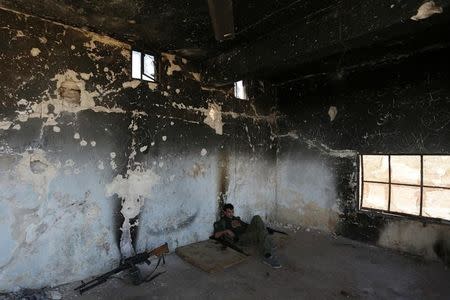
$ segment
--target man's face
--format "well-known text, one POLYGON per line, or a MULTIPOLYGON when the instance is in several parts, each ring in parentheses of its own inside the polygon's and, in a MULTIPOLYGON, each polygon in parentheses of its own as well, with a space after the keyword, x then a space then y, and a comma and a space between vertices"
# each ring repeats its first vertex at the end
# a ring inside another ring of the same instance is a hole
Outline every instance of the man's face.
POLYGON ((225 217, 230 218, 232 218, 234 215, 234 209, 228 209, 224 210, 224 213, 225 217))

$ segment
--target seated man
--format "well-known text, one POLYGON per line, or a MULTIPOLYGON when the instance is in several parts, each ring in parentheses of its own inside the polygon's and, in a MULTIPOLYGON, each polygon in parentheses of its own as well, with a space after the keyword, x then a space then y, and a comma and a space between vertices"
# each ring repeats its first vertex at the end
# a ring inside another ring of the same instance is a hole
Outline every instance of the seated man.
POLYGON ((263 262, 269 265, 273 268, 281 268, 281 264, 277 260, 273 254, 273 241, 267 230, 265 225, 260 216, 254 216, 252 219, 250 224, 241 221, 239 217, 234 217, 234 208, 232 204, 225 204, 223 207, 223 214, 221 219, 214 223, 214 236, 217 240, 221 238, 246 245, 251 244, 257 245, 259 250, 260 250, 264 256, 263 262))

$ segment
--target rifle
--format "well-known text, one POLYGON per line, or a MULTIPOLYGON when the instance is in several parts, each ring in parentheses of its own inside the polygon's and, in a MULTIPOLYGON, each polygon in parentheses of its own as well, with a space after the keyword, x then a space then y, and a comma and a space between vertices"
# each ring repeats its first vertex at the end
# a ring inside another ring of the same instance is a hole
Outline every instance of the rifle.
POLYGON ((239 247, 232 242, 229 241, 223 238, 215 238, 213 234, 212 236, 209 237, 209 239, 214 240, 220 243, 225 247, 228 247, 241 253, 245 255, 246 256, 251 256, 248 254, 239 247))
POLYGON ((89 290, 99 285, 104 283, 113 275, 125 270, 129 269, 132 276, 133 284, 138 285, 144 282, 150 281, 163 273, 161 273, 151 276, 156 269, 159 265, 162 258, 164 264, 165 262, 164 255, 169 253, 168 243, 166 243, 152 250, 143 252, 131 257, 122 260, 117 268, 98 276, 91 280, 87 282, 80 281, 82 284, 74 289, 79 291, 81 296, 84 292, 89 290), (143 279, 138 268, 135 264, 140 264, 145 263, 150 265, 149 257, 154 256, 158 257, 158 262, 155 268, 148 277, 150 278, 143 279))
MULTIPOLYGON (((274 229, 270 227, 266 227, 267 230, 270 235, 272 235, 274 233, 279 233, 285 235, 289 235, 285 232, 274 229)), ((235 218, 241 222, 242 223, 246 225, 244 226, 249 226, 249 223, 244 222, 238 217, 235 218)))
POLYGON ((270 227, 266 227, 266 228, 268 232, 268 233, 272 235, 274 233, 279 233, 285 235, 289 235, 285 232, 274 229, 270 227))

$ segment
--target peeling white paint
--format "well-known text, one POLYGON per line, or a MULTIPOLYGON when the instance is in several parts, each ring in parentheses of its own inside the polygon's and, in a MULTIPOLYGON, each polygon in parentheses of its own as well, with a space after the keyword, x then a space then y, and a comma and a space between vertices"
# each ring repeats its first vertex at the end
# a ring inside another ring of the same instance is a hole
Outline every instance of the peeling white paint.
POLYGON ((137 169, 135 170, 128 170, 126 176, 118 175, 114 178, 112 182, 106 185, 105 192, 107 196, 111 196, 116 195, 122 199, 122 207, 121 212, 125 219, 121 228, 122 232, 120 246, 122 254, 126 257, 135 254, 131 242, 130 227, 131 229, 130 219, 135 218, 140 212, 146 198, 150 198, 153 187, 159 182, 160 177, 151 170, 145 170, 137 169))
POLYGON ((39 48, 33 48, 30 50, 30 54, 34 57, 38 56, 41 52, 39 48))
POLYGON ((28 121, 28 114, 27 116, 26 112, 19 111, 15 111, 18 113, 17 118, 17 120, 23 123, 28 121))
POLYGON ((69 167, 71 168, 75 166, 75 162, 71 159, 69 159, 65 161, 64 167, 69 167))
POLYGON ((129 61, 131 60, 131 52, 129 50, 125 49, 124 48, 121 52, 121 55, 129 61))
MULTIPOLYGON (((55 92, 56 98, 54 98, 48 93, 49 100, 47 100, 31 105, 31 112, 27 112, 28 118, 47 118, 47 120, 44 124, 44 126, 49 126, 57 124, 56 120, 59 116, 61 112, 71 112, 75 113, 81 111, 90 109, 96 112, 113 113, 128 113, 121 108, 115 107, 110 108, 101 106, 96 106, 94 99, 100 95, 97 91, 90 92, 85 89, 85 81, 79 78, 77 73, 69 69, 64 73, 55 75, 52 81, 56 81, 57 88, 55 92), (80 95, 80 99, 79 103, 69 101, 61 96, 58 91, 59 91, 61 87, 67 88, 67 87, 79 90, 80 95), (53 108, 53 112, 49 112, 49 105, 53 108)), ((133 115, 147 115, 146 112, 132 111, 133 115)), ((84 77, 90 76, 90 74, 85 73, 84 77)))
POLYGON ((148 82, 148 86, 153 92, 158 86, 158 84, 153 82, 148 82))
POLYGON ((337 108, 334 106, 330 106, 329 111, 328 109, 328 114, 330 118, 331 123, 333 121, 334 121, 335 118, 337 114, 337 108))
POLYGON ((196 72, 189 72, 192 76, 194 80, 200 82, 201 80, 201 74, 196 72))
POLYGON ((43 200, 47 199, 47 196, 50 182, 54 179, 57 173, 56 167, 46 159, 45 152, 40 149, 36 149, 31 152, 25 152, 21 154, 22 157, 19 162, 16 168, 16 174, 19 179, 25 183, 30 184, 35 192, 39 195, 39 200, 43 200))
POLYGON ((122 87, 125 88, 131 88, 135 89, 136 88, 140 85, 141 81, 139 80, 132 80, 134 81, 130 81, 122 83, 122 87))
POLYGON ((169 63, 169 65, 167 69, 167 75, 172 76, 174 71, 180 71, 182 70, 180 66, 175 63, 176 56, 172 54, 164 53, 162 55, 163 60, 168 61, 169 63))
MULTIPOLYGON (((251 115, 246 113, 238 113, 231 111, 226 112, 220 111, 221 116, 229 116, 233 118, 246 118, 254 120, 254 121, 259 120, 265 121, 273 124, 277 118, 277 114, 273 113, 269 115, 258 115, 255 110, 255 115, 251 115)), ((190 106, 192 105, 186 106, 185 104, 181 103, 172 102, 172 107, 178 109, 191 111, 195 112, 199 112, 203 114, 208 116, 212 112, 210 106, 208 109, 200 107, 201 108, 190 106)), ((193 121, 189 122, 198 124, 200 123, 193 121)), ((216 104, 219 109, 221 107, 216 104)), ((217 124, 221 125, 221 122, 217 124)))
POLYGON ((216 134, 222 135, 223 131, 223 127, 221 111, 221 107, 217 104, 213 103, 209 103, 208 111, 207 112, 205 120, 204 118, 204 123, 208 125, 212 128, 215 129, 216 134))
MULTIPOLYGON (((299 140, 299 136, 298 136, 295 131, 291 131, 286 134, 280 135, 275 136, 279 138, 285 137, 289 137, 297 140, 298 138, 299 140)), ((271 135, 271 139, 273 140, 272 137, 271 135)))
POLYGON ((22 99, 18 101, 17 104, 17 105, 22 106, 27 106, 29 102, 25 99, 22 99))
POLYGON ((83 80, 89 80, 91 76, 92 78, 93 74, 92 72, 88 73, 84 73, 82 72, 81 71, 80 76, 83 80))
POLYGON ((0 121, 0 130, 5 130, 9 129, 13 122, 9 121, 0 121))
POLYGON ((433 15, 435 14, 439 14, 443 12, 443 8, 435 3, 434 1, 429 1, 424 3, 417 9, 417 14, 411 17, 412 20, 417 21, 428 18, 433 15))

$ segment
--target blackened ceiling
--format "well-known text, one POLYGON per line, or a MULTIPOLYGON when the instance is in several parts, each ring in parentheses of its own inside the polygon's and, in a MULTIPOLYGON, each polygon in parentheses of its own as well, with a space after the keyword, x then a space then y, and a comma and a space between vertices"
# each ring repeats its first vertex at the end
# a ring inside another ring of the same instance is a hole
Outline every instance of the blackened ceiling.
POLYGON ((292 13, 288 16, 287 12, 294 6, 305 9, 305 4, 297 5, 301 2, 307 2, 311 9, 315 9, 334 1, 306 1, 284 0, 270 1, 244 0, 234 1, 234 20, 237 35, 235 40, 220 43, 215 40, 208 9, 208 2, 204 0, 159 0, 57 0, 0 0, 0 5, 10 9, 70 25, 109 35, 121 40, 130 42, 137 48, 147 50, 176 52, 188 58, 201 60, 242 43, 259 37, 272 28, 273 24, 268 21, 280 26, 295 17, 292 13), (310 5, 316 2, 322 2, 318 4, 310 5))
POLYGON ((389 63, 428 49, 450 47, 450 0, 434 0, 435 5, 441 8, 443 12, 418 21, 410 20, 421 5, 432 0, 233 0, 235 39, 221 42, 215 40, 210 18, 207 0, 7 0, 0 0, 0 6, 10 9, 107 35, 130 43, 133 47, 144 51, 171 52, 202 63, 205 83, 218 85, 225 84, 241 79, 264 78, 274 82, 285 82, 297 77, 346 72, 365 66, 389 63))

